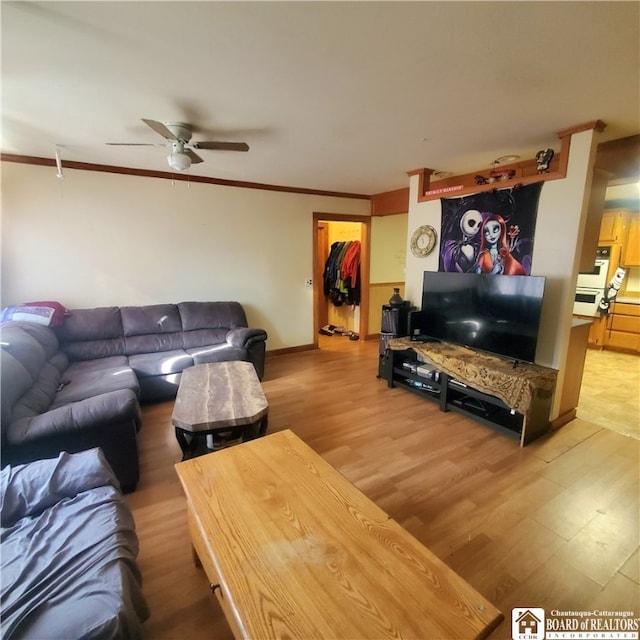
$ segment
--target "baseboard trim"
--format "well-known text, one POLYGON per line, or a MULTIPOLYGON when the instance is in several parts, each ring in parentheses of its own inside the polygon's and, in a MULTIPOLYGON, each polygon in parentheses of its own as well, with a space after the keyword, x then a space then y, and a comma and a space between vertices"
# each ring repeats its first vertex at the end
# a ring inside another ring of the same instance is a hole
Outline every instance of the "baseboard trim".
POLYGON ((550 422, 550 426, 552 430, 557 429, 574 420, 577 416, 577 408, 574 408, 558 417, 550 422))
POLYGON ((265 355, 266 358, 275 357, 282 355, 284 355, 312 350, 319 348, 313 344, 308 344, 306 345, 300 345, 298 346, 272 350, 267 351, 265 355))

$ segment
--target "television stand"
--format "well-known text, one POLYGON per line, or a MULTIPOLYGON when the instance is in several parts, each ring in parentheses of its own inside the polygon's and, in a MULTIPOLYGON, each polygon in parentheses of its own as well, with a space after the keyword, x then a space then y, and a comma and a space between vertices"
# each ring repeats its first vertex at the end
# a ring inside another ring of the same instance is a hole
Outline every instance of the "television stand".
POLYGON ((441 411, 455 411, 519 438, 520 445, 524 446, 548 431, 552 397, 555 386, 557 371, 546 367, 498 357, 448 343, 416 343, 407 338, 397 338, 390 341, 382 358, 380 377, 386 379, 389 387, 400 387, 432 400, 438 401, 441 411), (423 371, 422 362, 427 362, 431 377, 427 379, 418 372, 423 371))

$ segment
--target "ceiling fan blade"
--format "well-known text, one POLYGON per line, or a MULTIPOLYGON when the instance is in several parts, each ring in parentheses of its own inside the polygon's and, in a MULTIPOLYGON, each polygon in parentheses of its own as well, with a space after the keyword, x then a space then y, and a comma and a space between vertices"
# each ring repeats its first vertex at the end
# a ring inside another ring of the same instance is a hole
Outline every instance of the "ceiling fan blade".
POLYGON ((142 118, 143 123, 144 122, 155 131, 165 138, 172 140, 177 140, 178 138, 162 123, 154 120, 142 118))
POLYGON ((205 161, 192 150, 190 149, 184 149, 184 153, 188 155, 191 159, 192 163, 196 164, 204 162, 205 161))
POLYGON ((249 144, 242 142, 232 142, 210 141, 204 141, 200 142, 195 142, 192 146, 197 149, 215 150, 238 151, 245 152, 249 150, 249 144))
POLYGON ((111 146, 165 146, 163 145, 153 144, 149 143, 104 143, 111 146))

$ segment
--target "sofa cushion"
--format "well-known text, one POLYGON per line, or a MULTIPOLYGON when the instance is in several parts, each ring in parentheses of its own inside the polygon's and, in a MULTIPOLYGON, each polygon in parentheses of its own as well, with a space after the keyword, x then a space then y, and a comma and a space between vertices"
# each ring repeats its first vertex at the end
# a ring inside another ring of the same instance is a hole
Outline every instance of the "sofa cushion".
POLYGON ((247 326, 247 319, 243 306, 238 302, 182 302, 177 305, 179 310, 182 323, 182 329, 185 331, 191 331, 201 329, 224 328, 228 329, 247 326))
MULTIPOLYGON (((28 333, 20 325, 3 325, 1 339, 2 343, 2 349, 7 352, 21 364, 26 370, 33 381, 36 380, 42 367, 48 358, 45 350, 41 343, 34 337, 28 333)), ((44 328, 39 325, 32 326, 44 328)))
POLYGON ((12 409, 10 418, 12 422, 27 417, 31 417, 47 411, 51 407, 53 400, 60 385, 61 377, 60 370, 56 367, 49 363, 45 363, 40 372, 38 377, 31 386, 19 399, 14 405, 12 409))
MULTIPOLYGON (((134 372, 129 365, 117 366, 100 365, 100 361, 88 361, 92 366, 77 366, 73 362, 64 373, 62 383, 52 399, 50 408, 53 409, 69 403, 96 397, 102 394, 123 389, 131 389, 138 397, 140 393, 139 383, 134 372)), ((114 359, 106 358, 107 363, 114 359)), ((82 365, 86 363, 78 363, 82 365)))
POLYGON ((84 372, 90 373, 89 372, 127 366, 128 364, 128 357, 125 355, 99 358, 93 360, 75 361, 69 365, 75 373, 77 375, 84 372))
POLYGON ((226 327, 219 328, 199 329, 187 331, 183 332, 183 345, 185 349, 196 347, 201 347, 215 345, 226 345, 229 329, 226 327))
POLYGON ((45 359, 49 359, 59 351, 59 342, 55 333, 50 329, 37 324, 21 323, 12 323, 2 326, 2 341, 8 350, 12 350, 11 344, 13 340, 18 340, 20 336, 28 337, 34 340, 44 349, 45 359))
POLYGON ((30 417, 48 410, 60 383, 61 375, 68 363, 66 355, 57 351, 58 343, 56 336, 50 329, 37 324, 21 323, 13 323, 2 327, 2 393, 2 417, 3 425, 25 417, 30 417))
POLYGON ((171 333, 180 332, 182 329, 180 318, 177 307, 172 304, 160 304, 158 305, 136 306, 122 307, 121 312, 124 334, 126 337, 160 333, 171 333))
POLYGON ((3 348, 0 352, 0 369, 2 373, 1 380, 1 400, 0 404, 1 410, 1 424, 3 428, 3 439, 5 431, 4 429, 10 422, 13 408, 19 400, 33 385, 33 380, 23 365, 6 351, 3 348))
POLYGON ((194 364, 193 358, 185 351, 183 349, 153 353, 145 353, 129 356, 129 364, 139 378, 145 378, 151 376, 165 375, 182 372, 182 370, 194 364))
POLYGON ((183 341, 182 333, 160 333, 125 337, 126 351, 129 356, 136 354, 158 353, 182 349, 183 345, 183 341))
POLYGON ((86 309, 74 309, 61 327, 57 328, 56 332, 62 348, 71 360, 88 360, 126 354, 120 309, 116 307, 98 307, 86 309))
POLYGON ((94 307, 96 308, 73 309, 62 326, 56 330, 59 340, 66 342, 98 340, 121 337, 123 333, 122 322, 119 307, 94 307))
POLYGON ((127 354, 143 354, 181 349, 183 345, 180 317, 176 306, 171 304, 163 304, 138 307, 122 307, 121 311, 127 354))
POLYGON ((12 421, 3 431, 7 443, 12 446, 29 445, 43 439, 60 437, 73 438, 75 434, 100 427, 108 431, 112 424, 128 422, 139 425, 140 421, 140 406, 134 391, 127 389, 120 389, 76 402, 71 402, 31 417, 27 417, 12 421))

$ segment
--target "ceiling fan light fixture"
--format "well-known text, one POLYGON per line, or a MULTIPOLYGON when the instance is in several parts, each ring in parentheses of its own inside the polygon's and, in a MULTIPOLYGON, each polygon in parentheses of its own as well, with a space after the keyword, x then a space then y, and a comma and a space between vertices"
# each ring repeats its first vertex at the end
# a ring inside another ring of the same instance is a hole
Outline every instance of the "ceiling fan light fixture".
POLYGON ((167 156, 168 163, 171 168, 177 171, 184 171, 190 168, 192 161, 189 155, 183 151, 174 151, 167 156))
POLYGON ((512 163, 517 161, 521 158, 520 157, 519 155, 503 155, 505 156, 498 157, 493 163, 494 165, 498 165, 512 163))

